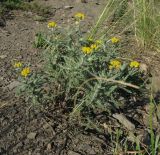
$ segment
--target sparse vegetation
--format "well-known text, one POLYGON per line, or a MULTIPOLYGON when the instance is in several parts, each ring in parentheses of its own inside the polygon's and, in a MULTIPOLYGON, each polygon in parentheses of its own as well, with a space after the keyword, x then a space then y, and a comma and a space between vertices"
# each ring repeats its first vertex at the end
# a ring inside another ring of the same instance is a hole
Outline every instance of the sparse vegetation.
MULTIPOLYGON (((48 118, 47 127, 43 125, 44 128, 51 128, 54 136, 54 129, 58 126, 57 132, 60 133, 60 128, 64 128, 61 136, 66 134, 66 141, 62 147, 67 147, 67 141, 81 132, 89 135, 96 134, 101 142, 101 146, 105 153, 119 155, 123 154, 152 155, 157 155, 160 151, 160 134, 158 128, 160 127, 159 122, 160 118, 159 111, 159 99, 155 99, 153 95, 152 84, 152 74, 143 65, 141 60, 126 57, 122 52, 130 46, 131 40, 137 51, 143 49, 144 53, 148 50, 156 52, 160 50, 159 42, 160 30, 159 2, 152 0, 137 0, 133 1, 123 0, 108 0, 104 9, 96 22, 90 30, 84 34, 83 28, 87 15, 81 12, 75 13, 74 18, 68 25, 62 26, 56 21, 49 21, 45 28, 45 32, 38 32, 35 37, 33 47, 41 50, 41 65, 37 68, 31 64, 21 61, 13 61, 12 70, 18 81, 17 92, 24 99, 26 103, 31 103, 29 108, 33 106, 38 111, 45 112, 44 116, 48 118), (59 122, 49 124, 52 119, 57 119, 62 115, 59 122), (60 121, 63 125, 57 126, 60 121), (65 125, 61 122, 67 121, 65 125), (47 111, 51 111, 50 115, 47 111)), ((30 3, 18 0, 7 0, 1 2, 2 6, 0 12, 2 15, 5 10, 19 9, 24 10, 30 10, 41 16, 46 17, 50 14, 50 9, 33 2, 30 3)), ((47 149, 52 150, 53 138, 47 144, 47 149)), ((35 19, 40 21, 42 19, 35 19)))
POLYGON ((27 2, 23 0, 7 0, 0 2, 1 6, 0 4, 0 14, 4 14, 7 11, 12 10, 16 10, 18 9, 26 11, 31 11, 43 17, 47 17, 51 15, 51 10, 50 12, 51 8, 48 6, 44 6, 40 5, 36 2, 27 2))
MULTIPOLYGON (((81 21, 85 18, 81 18, 74 24, 70 26, 73 28, 59 28, 55 22, 48 23, 49 33, 44 35, 40 33, 36 36, 35 45, 36 47, 40 47, 45 49, 43 57, 45 64, 40 73, 34 73, 24 79, 19 91, 27 93, 25 96, 34 103, 42 104, 54 101, 54 105, 60 100, 63 104, 64 107, 69 113, 71 121, 78 119, 80 125, 86 127, 86 129, 95 129, 99 132, 102 132, 104 127, 105 121, 97 119, 97 115, 102 114, 102 118, 112 116, 112 114, 135 104, 133 96, 137 98, 136 100, 143 100, 146 96, 148 91, 146 87, 149 77, 140 70, 140 63, 134 60, 125 60, 120 58, 118 51, 121 51, 121 40, 116 37, 109 37, 108 39, 109 34, 105 37, 95 40, 92 35, 88 38, 84 37, 81 31, 81 21)), ((142 146, 139 139, 137 139, 134 132, 132 134, 136 140, 131 142, 135 145, 129 145, 129 140, 125 138, 125 144, 118 144, 120 140, 122 140, 124 136, 126 137, 130 134, 119 128, 112 129, 115 130, 108 135, 113 142, 113 151, 116 154, 122 152, 127 152, 127 149, 131 149, 141 153, 142 146), (116 145, 114 148, 114 141, 116 145), (125 148, 122 147, 126 144, 125 148)), ((154 147, 153 134, 151 134, 152 139, 151 146, 154 147)), ((150 151, 150 146, 147 147, 148 151, 150 151)))
POLYGON ((132 33, 136 35, 134 36, 132 35, 136 41, 134 46, 138 46, 138 48, 142 47, 145 49, 149 48, 149 49, 153 50, 160 51, 159 45, 160 45, 159 39, 156 38, 160 35, 159 27, 160 23, 160 3, 159 1, 149 0, 148 1, 142 0, 131 1, 129 2, 126 0, 121 1, 117 0, 109 0, 106 5, 96 24, 91 32, 91 36, 99 34, 101 37, 101 34, 106 35, 116 33, 117 35, 121 35, 128 31, 132 31, 132 33), (109 23, 106 28, 101 29, 102 25, 102 24, 107 21, 109 23))

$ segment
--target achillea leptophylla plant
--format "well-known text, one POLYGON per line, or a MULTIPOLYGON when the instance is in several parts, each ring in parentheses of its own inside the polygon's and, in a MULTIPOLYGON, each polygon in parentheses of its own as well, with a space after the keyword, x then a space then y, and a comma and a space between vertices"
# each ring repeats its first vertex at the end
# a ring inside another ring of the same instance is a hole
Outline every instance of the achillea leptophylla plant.
MULTIPOLYGON (((70 111, 72 116, 79 114, 84 117, 86 115, 86 117, 97 110, 103 112, 109 112, 114 109, 115 111, 119 109, 122 105, 125 107, 133 94, 139 95, 140 88, 143 87, 143 80, 145 80, 143 73, 139 71, 140 62, 134 61, 127 61, 121 60, 118 53, 116 49, 119 45, 121 43, 119 38, 115 37, 110 37, 97 39, 89 38, 84 37, 83 33, 73 24, 70 29, 64 27, 55 29, 46 34, 41 36, 46 44, 43 56, 44 66, 39 74, 33 73, 28 76, 29 73, 27 69, 22 69, 21 75, 28 78, 23 78, 28 82, 25 82, 25 87, 26 89, 30 88, 30 97, 33 97, 33 100, 42 103, 55 102, 61 98, 61 102, 66 103, 70 102, 70 111), (124 98, 123 103, 118 102, 120 98, 124 98)), ((80 18, 83 19, 83 16, 80 18)))

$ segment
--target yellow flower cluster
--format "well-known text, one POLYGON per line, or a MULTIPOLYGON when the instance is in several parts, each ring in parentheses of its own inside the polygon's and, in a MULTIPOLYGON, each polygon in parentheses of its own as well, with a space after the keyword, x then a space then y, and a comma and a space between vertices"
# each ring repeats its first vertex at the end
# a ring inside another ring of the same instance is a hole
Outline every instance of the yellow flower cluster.
POLYGON ((30 68, 28 67, 24 67, 26 68, 23 68, 21 72, 21 76, 26 77, 30 74, 30 68))
MULTIPOLYGON (((102 41, 100 40, 96 40, 95 43, 93 43, 89 46, 86 46, 82 47, 82 50, 84 54, 89 54, 93 52, 93 51, 98 49, 100 44, 102 44, 102 41)), ((94 41, 92 39, 88 39, 88 41, 92 42, 94 41)))
POLYGON ((133 68, 138 68, 140 65, 140 63, 136 61, 132 61, 131 63, 130 61, 130 67, 133 68))
POLYGON ((84 14, 79 12, 80 13, 77 13, 74 15, 75 19, 79 21, 80 20, 84 20, 85 16, 84 14))
POLYGON ((57 26, 57 23, 53 21, 48 23, 48 28, 53 28, 57 26))
POLYGON ((121 62, 118 60, 111 60, 110 62, 109 69, 120 69, 121 65, 121 62))
POLYGON ((100 40, 96 40, 94 44, 90 44, 92 45, 90 47, 95 50, 99 48, 99 47, 102 43, 102 41, 100 40))
POLYGON ((20 76, 27 77, 30 73, 30 68, 28 67, 22 68, 22 63, 20 62, 15 62, 13 66, 13 67, 21 70, 20 74, 22 75, 20 76), (21 68, 23 69, 20 69, 21 68))
POLYGON ((97 44, 91 44, 90 48, 94 50, 95 48, 95 51, 98 47, 97 44))
POLYGON ((88 54, 92 53, 92 48, 90 47, 85 46, 81 48, 83 49, 82 50, 84 54, 88 54))
POLYGON ((114 44, 119 42, 120 41, 119 38, 115 37, 113 37, 112 39, 111 37, 111 42, 114 44))
POLYGON ((22 64, 21 62, 17 62, 12 66, 15 68, 19 68, 23 65, 22 64))
MULTIPOLYGON (((121 69, 119 68, 123 65, 122 64, 119 60, 114 60, 116 59, 110 61, 109 69, 121 69)), ((140 67, 140 63, 136 61, 131 61, 133 62, 130 62, 129 66, 132 68, 139 68, 140 67)))

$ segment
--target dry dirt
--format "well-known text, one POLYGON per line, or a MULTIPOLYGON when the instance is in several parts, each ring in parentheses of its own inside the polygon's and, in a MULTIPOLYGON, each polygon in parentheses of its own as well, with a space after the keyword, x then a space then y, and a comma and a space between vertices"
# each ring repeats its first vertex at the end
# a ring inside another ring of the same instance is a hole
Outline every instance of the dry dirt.
MULTIPOLYGON (((21 61, 25 63, 30 63, 33 68, 39 65, 40 61, 41 50, 37 50, 33 45, 35 34, 40 31, 45 31, 47 22, 40 22, 35 20, 36 13, 17 10, 9 13, 7 18, 5 27, 0 27, 0 154, 3 155, 103 155, 107 155, 111 150, 107 143, 107 138, 103 135, 96 135, 95 131, 85 132, 80 132, 84 129, 72 128, 68 123, 68 118, 63 116, 63 110, 58 110, 61 108, 48 105, 46 105, 43 110, 39 110, 37 111, 31 107, 20 98, 15 96, 14 89, 17 85, 16 76, 13 71, 12 62, 15 60, 21 61)), ((48 6, 51 6, 53 15, 49 17, 49 20, 57 21, 57 23, 63 26, 70 24, 73 20, 73 16, 75 12, 84 12, 87 16, 85 24, 90 26, 98 16, 104 6, 104 0, 86 0, 86 4, 80 0, 39 0, 38 3, 48 6)), ((158 58, 154 57, 147 62, 149 63, 155 61, 159 62, 158 58)), ((145 56, 144 60, 148 58, 145 56)))
MULTIPOLYGON (((95 136, 91 136, 83 134, 71 135, 68 131, 68 127, 67 118, 62 118, 62 112, 57 111, 53 108, 50 107, 49 112, 41 111, 37 112, 31 108, 21 99, 15 97, 14 89, 17 85, 16 77, 13 70, 12 63, 14 60, 21 61, 25 63, 31 63, 32 68, 36 67, 39 63, 41 51, 33 47, 33 44, 36 32, 45 31, 47 22, 39 22, 34 20, 36 13, 17 10, 9 13, 6 19, 6 27, 0 27, 0 129, 0 155, 46 155, 52 154, 58 155, 63 154, 69 155, 92 154, 103 154, 106 147, 103 141, 95 136)), ((48 20, 53 20, 63 26, 70 23, 75 12, 84 12, 87 16, 87 25, 91 24, 98 14, 103 5, 97 1, 91 1, 88 3, 83 3, 79 0, 71 1, 73 0, 53 0, 44 1, 42 0, 37 2, 47 6, 51 6, 53 14, 48 20)), ((49 105, 45 108, 47 109, 49 105)))

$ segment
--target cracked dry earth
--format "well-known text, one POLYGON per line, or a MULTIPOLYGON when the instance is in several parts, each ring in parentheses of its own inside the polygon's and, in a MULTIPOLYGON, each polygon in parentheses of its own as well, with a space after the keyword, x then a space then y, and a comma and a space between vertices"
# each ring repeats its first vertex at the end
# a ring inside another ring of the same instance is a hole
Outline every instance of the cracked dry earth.
MULTIPOLYGON (((110 147, 106 142, 106 137, 102 135, 96 135, 93 131, 89 133, 81 132, 81 129, 73 127, 68 124, 68 118, 61 107, 50 104, 44 106, 43 110, 36 110, 31 107, 29 103, 25 103, 23 99, 15 96, 15 87, 19 84, 16 80, 16 76, 13 70, 12 63, 15 60, 21 61, 25 63, 30 63, 33 69, 37 67, 41 63, 40 56, 42 51, 33 47, 34 38, 36 33, 40 31, 45 31, 47 22, 39 22, 35 20, 36 13, 17 10, 9 13, 7 18, 5 27, 0 27, 0 155, 106 155, 111 152, 110 147)), ((85 25, 90 26, 100 13, 104 5, 104 0, 90 0, 86 1, 76 0, 37 0, 38 3, 44 5, 51 6, 52 15, 47 19, 56 21, 59 25, 64 26, 73 22, 73 16, 75 12, 83 12, 87 15, 85 25)), ((157 63, 160 60, 156 57, 157 63)), ((86 31, 87 27, 85 27, 86 31)))

